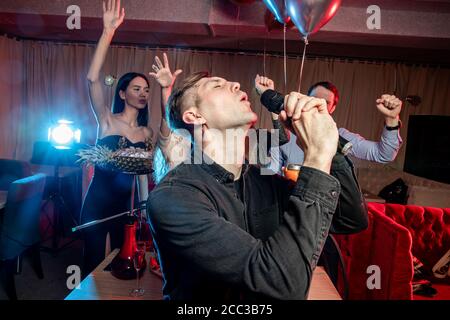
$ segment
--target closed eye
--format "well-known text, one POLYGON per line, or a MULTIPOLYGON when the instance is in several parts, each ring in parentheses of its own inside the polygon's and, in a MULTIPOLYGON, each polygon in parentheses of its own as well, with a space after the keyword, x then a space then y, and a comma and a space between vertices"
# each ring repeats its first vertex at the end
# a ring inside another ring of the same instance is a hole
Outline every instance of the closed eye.
POLYGON ((223 85, 223 81, 220 79, 216 79, 214 80, 213 81, 213 88, 221 88, 223 85))

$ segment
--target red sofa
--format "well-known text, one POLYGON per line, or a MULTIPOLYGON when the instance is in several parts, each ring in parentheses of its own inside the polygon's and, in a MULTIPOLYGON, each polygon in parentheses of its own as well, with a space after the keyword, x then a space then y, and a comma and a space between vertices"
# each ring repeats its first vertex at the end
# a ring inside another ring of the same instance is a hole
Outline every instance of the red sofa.
MULTIPOLYGON (((421 296, 413 295, 412 290, 413 269, 412 254, 424 264, 425 269, 430 272, 435 263, 450 249, 450 209, 444 209, 406 205, 369 203, 369 224, 368 229, 360 233, 352 235, 339 235, 335 237, 341 249, 346 268, 345 272, 348 278, 348 299, 353 300, 377 300, 394 299, 398 300, 425 299, 421 296), (366 269, 372 265, 380 266, 380 288, 368 289, 367 280, 373 274, 366 269)), ((441 279, 433 279, 433 287, 439 292, 433 299, 450 299, 450 278, 441 279)), ((338 289, 342 294, 344 290, 344 284, 343 277, 338 277, 338 289)))
MULTIPOLYGON (((413 241, 412 250, 412 254, 420 260, 423 264, 426 272, 433 275, 432 267, 450 250, 450 208, 438 208, 409 205, 385 204, 385 214, 391 218, 396 222, 406 227, 412 236, 413 241)), ((448 276, 442 279, 430 277, 434 287, 437 291, 437 295, 432 299, 450 300, 450 277, 448 276)), ((414 295, 414 299, 431 299, 418 295, 414 295)))

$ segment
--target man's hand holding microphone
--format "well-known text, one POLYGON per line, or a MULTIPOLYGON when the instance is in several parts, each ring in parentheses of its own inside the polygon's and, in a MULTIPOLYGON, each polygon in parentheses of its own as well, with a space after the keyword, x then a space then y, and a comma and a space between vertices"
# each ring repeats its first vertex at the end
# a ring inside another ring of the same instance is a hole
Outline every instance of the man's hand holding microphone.
POLYGON ((321 170, 330 174, 331 163, 334 156, 336 154, 339 136, 336 124, 328 112, 327 105, 325 100, 307 96, 296 92, 292 92, 284 98, 284 109, 280 113, 280 119, 286 126, 290 126, 294 131, 297 137, 297 144, 304 152, 305 156, 303 165, 321 170))
MULTIPOLYGON (((271 112, 273 121, 283 120, 278 118, 283 110, 287 111, 285 107, 288 100, 291 105, 295 99, 300 100, 299 105, 300 110, 309 102, 308 107, 304 110, 305 112, 311 110, 309 105, 317 103, 319 99, 321 102, 325 101, 325 109, 321 104, 317 104, 316 107, 320 106, 320 113, 326 113, 331 118, 326 107, 326 102, 324 99, 320 99, 303 95, 297 92, 293 92, 285 97, 274 89, 274 84, 272 79, 258 75, 255 78, 255 90, 261 98, 261 103, 271 112), (301 97, 298 96, 294 97, 294 95, 300 95, 301 97), (316 101, 314 103, 309 101, 316 101), (292 95, 289 101, 289 98, 292 95)), ((346 155, 352 147, 352 144, 338 134, 338 139, 336 151, 341 154, 346 155)), ((284 127, 297 135, 299 133, 293 128, 292 121, 284 119, 282 122, 284 127)), ((302 145, 297 143, 304 152, 302 145)), ((301 110, 296 112, 301 114, 301 110)))
POLYGON ((305 152, 304 166, 312 167, 323 171, 329 174, 332 160, 337 150, 339 136, 336 124, 328 112, 327 105, 325 100, 307 96, 297 92, 292 92, 284 97, 284 102, 282 96, 274 91, 274 85, 272 80, 266 77, 257 75, 255 79, 255 88, 257 92, 262 98, 263 105, 271 111, 273 116, 278 117, 277 113, 279 113, 279 119, 285 128, 287 128, 296 134, 297 138, 297 145, 305 152))

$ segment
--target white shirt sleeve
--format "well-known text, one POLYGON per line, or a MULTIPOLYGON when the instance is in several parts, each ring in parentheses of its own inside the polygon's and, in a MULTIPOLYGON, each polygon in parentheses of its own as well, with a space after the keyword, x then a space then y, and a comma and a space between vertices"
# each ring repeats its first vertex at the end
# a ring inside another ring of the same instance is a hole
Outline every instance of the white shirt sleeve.
POLYGON ((393 161, 397 155, 403 141, 400 136, 399 130, 392 130, 390 131, 384 128, 379 141, 370 141, 357 134, 351 132, 344 128, 339 128, 339 135, 353 144, 349 154, 357 158, 382 163, 387 163, 393 161))

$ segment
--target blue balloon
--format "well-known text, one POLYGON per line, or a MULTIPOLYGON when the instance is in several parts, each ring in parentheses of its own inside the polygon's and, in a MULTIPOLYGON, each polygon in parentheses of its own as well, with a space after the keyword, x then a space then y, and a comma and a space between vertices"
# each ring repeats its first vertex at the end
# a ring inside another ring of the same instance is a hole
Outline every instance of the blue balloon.
POLYGON ((282 24, 288 23, 290 19, 287 13, 286 9, 285 0, 263 0, 263 1, 274 16, 276 20, 282 24))

